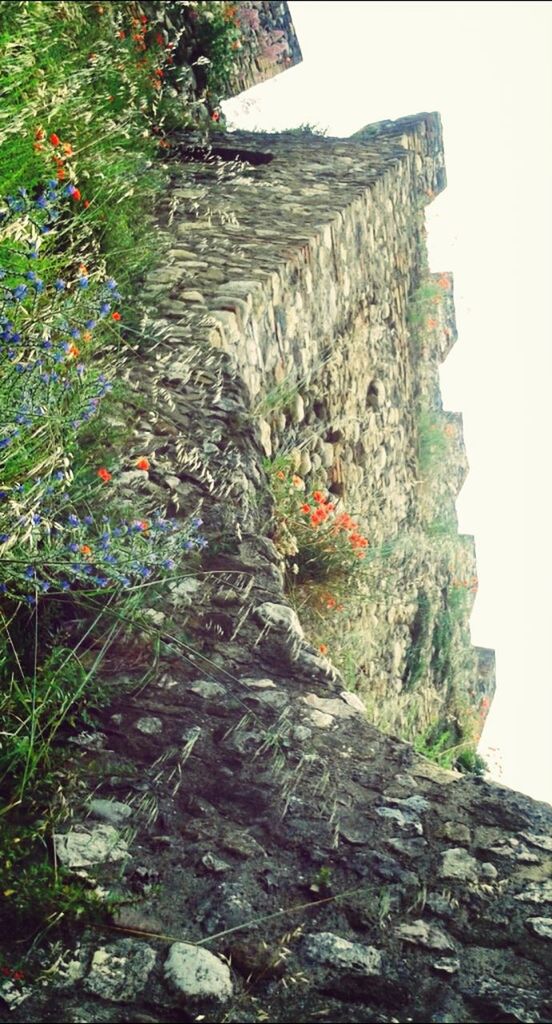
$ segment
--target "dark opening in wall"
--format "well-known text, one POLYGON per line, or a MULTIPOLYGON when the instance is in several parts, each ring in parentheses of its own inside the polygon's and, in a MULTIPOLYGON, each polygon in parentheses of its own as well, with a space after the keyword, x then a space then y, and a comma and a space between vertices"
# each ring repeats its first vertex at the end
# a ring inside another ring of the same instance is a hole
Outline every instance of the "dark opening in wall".
POLYGON ((182 147, 177 151, 182 162, 213 162, 217 159, 227 162, 237 161, 254 166, 259 166, 273 161, 273 154, 259 151, 223 146, 206 147, 196 146, 194 147, 182 147))

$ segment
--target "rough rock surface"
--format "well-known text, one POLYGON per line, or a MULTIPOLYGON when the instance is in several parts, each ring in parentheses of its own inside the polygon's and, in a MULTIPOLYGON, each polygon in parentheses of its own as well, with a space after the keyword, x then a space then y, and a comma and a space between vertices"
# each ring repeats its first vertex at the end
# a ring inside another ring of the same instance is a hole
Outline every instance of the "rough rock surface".
MULTIPOLYGON (((89 878, 118 894, 112 923, 66 939, 66 949, 42 949, 43 978, 14 1009, 0 1008, 3 1021, 219 1021, 452 1022, 551 1021, 550 910, 552 899, 552 808, 485 780, 441 769, 415 752, 411 745, 377 730, 343 694, 344 684, 329 662, 310 647, 284 596, 280 559, 266 532, 270 513, 263 468, 264 448, 252 400, 295 359, 304 366, 356 318, 365 338, 388 337, 390 346, 378 363, 376 347, 364 350, 371 381, 369 417, 399 408, 406 424, 414 370, 402 335, 408 293, 417 286, 420 204, 445 181, 437 116, 422 116, 372 127, 354 141, 239 138, 233 142, 280 153, 280 177, 252 177, 227 187, 256 197, 234 222, 212 216, 196 223, 183 199, 178 220, 162 228, 184 253, 167 266, 180 268, 149 291, 157 310, 148 351, 153 373, 137 365, 131 380, 149 414, 135 428, 136 451, 147 452, 152 467, 143 484, 161 506, 200 507, 212 550, 197 581, 168 585, 165 606, 186 623, 186 635, 162 636, 157 670, 146 687, 140 681, 96 715, 97 737, 72 747, 84 795, 58 844, 58 856, 80 837, 101 834, 127 846, 130 857, 117 863, 96 853, 84 861, 89 878), (111 824, 90 824, 90 795, 133 808, 123 839, 111 824), (175 296, 191 286, 206 298, 203 313, 175 296), (228 317, 214 323, 208 308, 218 293, 228 317)), ((394 522, 390 496, 406 456, 393 455, 407 439, 390 444, 392 418, 381 423, 360 462, 363 474, 383 442, 387 455, 377 463, 387 488, 382 521, 394 522)), ((304 393, 292 429, 303 430, 313 407, 304 393)), ((338 409, 353 380, 347 374, 328 396, 338 409)), ((198 168, 193 188, 209 190, 209 168, 198 168)), ((355 484, 354 460, 341 477, 355 484)), ((405 468, 400 493, 409 497, 405 468)))

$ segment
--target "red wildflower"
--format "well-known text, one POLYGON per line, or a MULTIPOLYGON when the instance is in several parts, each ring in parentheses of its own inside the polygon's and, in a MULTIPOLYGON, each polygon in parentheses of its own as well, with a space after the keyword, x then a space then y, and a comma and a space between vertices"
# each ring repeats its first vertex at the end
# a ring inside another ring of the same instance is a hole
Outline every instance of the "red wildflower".
POLYGON ((314 491, 312 495, 314 501, 318 503, 320 503, 324 502, 324 495, 319 491, 314 491))
POLYGON ((77 188, 76 187, 72 193, 72 199, 75 201, 79 201, 81 198, 81 194, 79 189, 77 188))
POLYGON ((104 467, 100 467, 97 472, 97 476, 105 483, 111 481, 113 475, 104 467))
POLYGON ((58 167, 57 174, 57 179, 61 181, 62 179, 63 181, 66 175, 63 167, 58 167))
POLYGON ((118 37, 123 40, 126 36, 126 34, 124 30, 120 30, 118 33, 118 37))
POLYGON ((121 315, 119 312, 115 311, 112 314, 112 319, 116 321, 120 321, 121 319, 121 315))
POLYGON ((50 141, 52 145, 56 147, 59 146, 60 142, 59 136, 55 133, 50 134, 50 141))
POLYGON ((45 134, 44 130, 40 127, 35 131, 35 139, 39 141, 43 140, 45 138, 45 134))
POLYGON ((147 471, 150 467, 150 462, 146 457, 142 457, 137 460, 136 464, 136 468, 140 470, 147 471))
POLYGON ((309 504, 304 504, 300 506, 300 510, 304 513, 307 514, 311 512, 311 508, 309 504))
POLYGON ((164 77, 164 73, 162 69, 158 68, 154 70, 155 75, 159 78, 163 78, 164 77))
POLYGON ((159 45, 163 45, 164 44, 164 40, 162 35, 159 31, 156 35, 156 41, 159 45))
POLYGON ((88 208, 90 204, 90 201, 87 199, 86 198, 83 202, 84 208, 88 208))
POLYGON ((214 122, 218 122, 220 119, 220 113, 216 111, 214 111, 211 115, 211 120, 214 122))

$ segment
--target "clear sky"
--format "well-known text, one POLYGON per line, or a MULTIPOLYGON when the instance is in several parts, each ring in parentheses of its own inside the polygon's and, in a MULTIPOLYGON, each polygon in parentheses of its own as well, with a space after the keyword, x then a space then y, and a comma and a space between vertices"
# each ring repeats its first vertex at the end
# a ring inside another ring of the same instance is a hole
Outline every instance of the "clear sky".
POLYGON ((329 135, 346 136, 373 121, 438 109, 443 120, 448 189, 427 209, 431 269, 453 271, 459 340, 441 372, 444 407, 462 412, 471 472, 457 502, 461 529, 476 536, 480 588, 471 621, 473 642, 496 649, 498 687, 480 749, 499 748, 504 783, 552 803, 552 570, 551 461, 552 433, 552 5, 547 2, 289 2, 303 54, 303 63, 224 105, 234 126, 278 130, 310 122, 328 130, 329 135))

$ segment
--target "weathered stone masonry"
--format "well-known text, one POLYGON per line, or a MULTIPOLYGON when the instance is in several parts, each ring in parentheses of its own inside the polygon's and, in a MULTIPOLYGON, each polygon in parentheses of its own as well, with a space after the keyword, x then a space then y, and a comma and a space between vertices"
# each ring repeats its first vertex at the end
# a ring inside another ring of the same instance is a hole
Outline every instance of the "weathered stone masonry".
MULTIPOLYGON (((295 405, 261 430, 254 409, 281 370, 313 369, 327 345, 342 358, 343 392, 359 410, 368 393, 371 430, 387 453, 382 479, 392 465, 409 504, 407 475, 397 475, 409 443, 408 401, 416 386, 402 327, 407 294, 417 284, 418 247, 396 229, 397 216, 418 236, 420 191, 442 185, 442 167, 430 144, 439 132, 436 116, 424 116, 368 132, 366 174, 345 160, 354 144, 341 140, 289 141, 298 174, 284 205, 272 206, 263 174, 276 175, 276 158, 229 183, 204 162, 181 170, 163 222, 172 255, 146 286, 155 311, 146 357, 132 365, 129 377, 147 411, 135 431, 135 451, 148 454, 153 468, 140 476, 156 503, 184 509, 200 505, 213 550, 201 577, 174 583, 152 613, 160 623, 171 608, 187 628, 164 636, 154 678, 97 715, 96 731, 75 737, 79 787, 72 796, 72 816, 54 839, 59 861, 120 894, 112 929, 94 929, 44 954, 43 966, 58 965, 11 1011, 0 1008, 2 1021, 125 1022, 294 1022, 544 1022, 552 1020, 550 953, 552 937, 552 808, 484 780, 443 771, 367 723, 361 703, 307 640, 284 595, 278 555, 266 534, 271 519, 262 465, 263 453, 289 431, 306 432, 317 417, 327 430, 340 405, 323 414, 311 404, 312 378, 295 405), (364 264, 348 212, 352 206, 370 211, 371 225, 360 217, 359 238, 384 238, 401 263, 396 281, 378 244, 364 264), (398 407, 402 421, 401 387, 405 388, 404 434, 393 448, 388 413, 398 407), (397 174, 405 200, 386 194, 385 175, 397 174), (327 168, 333 145, 342 156, 339 172, 327 168), (364 346, 364 362, 353 362, 354 345, 364 346), (383 177, 374 172, 381 143, 383 177), (397 143, 407 131, 411 149, 397 143)), ((343 423, 341 440, 322 437, 333 452, 315 470, 329 473, 353 443, 343 423)), ((227 146, 285 151, 287 141, 232 137, 227 146)), ((349 495, 374 478, 356 475, 345 456, 340 481, 349 495)), ((403 522, 389 495, 384 509, 385 529, 403 522)))
MULTIPOLYGON (((189 166, 184 185, 177 180, 170 201, 178 247, 172 243, 168 267, 150 276, 145 294, 172 323, 182 322, 197 336, 210 316, 209 343, 227 352, 247 390, 250 410, 257 418, 265 457, 284 450, 295 454, 299 473, 337 494, 363 521, 373 544, 409 534, 418 554, 408 582, 393 598, 393 607, 374 608, 367 629, 373 645, 364 670, 368 686, 381 705, 390 693, 393 706, 381 716, 402 733, 408 718, 412 738, 439 717, 445 724, 452 702, 450 681, 422 678, 414 711, 410 694, 402 694, 422 582, 426 581, 436 608, 453 572, 448 558, 424 554, 417 469, 417 416, 421 393, 440 409, 438 366, 456 339, 452 286, 435 314, 439 327, 418 349, 406 322, 411 296, 428 274, 424 253, 424 206, 446 185, 440 117, 428 114, 370 126, 345 141, 298 133, 271 135, 239 133, 218 137, 212 154, 186 143, 180 153, 189 166)), ((454 435, 436 512, 444 507, 454 519, 454 501, 468 471, 459 414, 443 412, 443 422, 454 435)), ((461 703, 477 708, 495 691, 492 673, 480 678, 474 654, 459 687, 461 703)), ((465 538, 455 554, 457 576, 476 577, 474 539, 465 538)))

